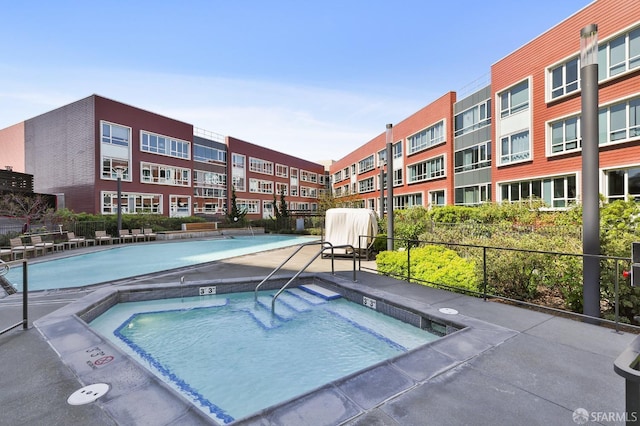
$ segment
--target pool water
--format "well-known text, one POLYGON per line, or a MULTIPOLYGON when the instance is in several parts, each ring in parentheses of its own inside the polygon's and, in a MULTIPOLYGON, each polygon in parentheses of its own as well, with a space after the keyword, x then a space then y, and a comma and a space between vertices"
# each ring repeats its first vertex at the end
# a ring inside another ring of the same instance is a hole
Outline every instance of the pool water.
MULTIPOLYGON (((279 248, 301 244, 312 240, 308 237, 273 235, 264 235, 260 236, 242 236, 230 238, 203 240, 181 240, 176 242, 121 245, 104 250, 62 258, 28 264, 28 282, 30 291, 79 287, 203 263, 279 248)), ((18 291, 22 291, 23 285, 22 266, 12 268, 4 278, 18 291)))
POLYGON ((260 292, 259 302, 255 302, 253 293, 237 293, 187 298, 123 303, 116 305, 93 321, 90 326, 140 362, 218 421, 228 423, 317 388, 323 385, 437 339, 438 336, 344 299, 326 300, 296 288, 285 291, 276 301, 275 316, 271 312, 271 292, 260 292))

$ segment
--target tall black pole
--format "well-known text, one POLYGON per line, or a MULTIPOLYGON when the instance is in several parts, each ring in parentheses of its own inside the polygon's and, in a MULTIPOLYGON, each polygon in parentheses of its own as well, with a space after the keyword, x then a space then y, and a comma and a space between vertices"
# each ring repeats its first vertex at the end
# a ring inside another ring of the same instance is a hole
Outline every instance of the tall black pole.
POLYGON ((591 24, 581 30, 581 99, 582 173, 583 238, 583 314, 593 317, 600 317, 600 264, 598 256, 600 252, 599 176, 599 154, 598 87, 598 57, 597 24, 591 24))
POLYGON ((122 175, 122 171, 118 170, 117 173, 117 233, 116 238, 120 238, 120 232, 122 228, 122 217, 121 194, 121 187, 122 175))
POLYGON ((379 213, 379 217, 381 220, 384 216, 384 165, 381 161, 380 165, 379 186, 380 184, 379 213))
POLYGON ((386 140, 387 186, 387 251, 393 251, 394 247, 394 229, 393 231, 394 223, 393 200, 393 160, 392 143, 393 135, 392 124, 386 124, 386 140))

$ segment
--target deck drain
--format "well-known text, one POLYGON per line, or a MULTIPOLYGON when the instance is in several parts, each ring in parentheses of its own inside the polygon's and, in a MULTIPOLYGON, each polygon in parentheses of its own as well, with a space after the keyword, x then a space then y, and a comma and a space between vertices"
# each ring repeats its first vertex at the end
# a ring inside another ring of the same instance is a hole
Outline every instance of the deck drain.
POLYGON ((69 396, 67 400, 68 404, 73 405, 84 405, 93 402, 108 392, 110 388, 109 384, 101 383, 97 383, 95 384, 91 384, 79 389, 69 396))
POLYGON ((439 311, 441 313, 450 315, 454 315, 458 314, 458 311, 456 309, 450 308, 440 308, 439 311))

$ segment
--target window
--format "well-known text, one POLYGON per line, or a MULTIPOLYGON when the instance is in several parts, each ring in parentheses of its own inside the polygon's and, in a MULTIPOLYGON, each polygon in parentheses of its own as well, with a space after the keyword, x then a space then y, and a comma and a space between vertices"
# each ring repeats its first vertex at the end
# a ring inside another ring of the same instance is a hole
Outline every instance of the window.
POLYGON ((481 144, 462 150, 456 152, 454 159, 455 164, 454 172, 456 173, 483 168, 490 167, 491 165, 491 142, 488 141, 481 144))
POLYGON ((554 99, 564 95, 579 90, 579 59, 576 57, 550 70, 551 88, 551 99, 554 99))
POLYGON ((173 138, 143 131, 141 133, 142 137, 141 144, 141 151, 160 154, 178 158, 189 159, 190 157, 190 142, 180 140, 173 138))
POLYGON ((196 170, 194 172, 194 185, 201 186, 206 186, 210 187, 217 186, 222 186, 226 187, 227 178, 225 174, 213 172, 196 170))
POLYGON ((176 167, 164 165, 141 162, 141 182, 148 183, 176 186, 191 186, 191 173, 190 169, 176 167))
POLYGON ((288 185, 283 183, 276 182, 275 184, 276 188, 276 193, 279 194, 288 195, 288 185))
POLYGON ((423 206, 422 195, 420 192, 415 194, 410 194, 398 196, 393 198, 394 209, 405 209, 418 206, 423 206))
POLYGON ((342 171, 337 171, 333 176, 333 182, 336 183, 342 181, 342 171))
POLYGON ((349 179, 351 175, 350 172, 350 167, 349 169, 348 167, 343 170, 344 178, 345 179, 349 179))
POLYGON ((446 204, 445 195, 445 191, 443 190, 439 190, 435 191, 430 191, 429 194, 429 207, 438 206, 443 206, 446 204))
POLYGON ((273 181, 269 181, 257 179, 249 179, 249 192, 258 193, 273 194, 274 186, 273 181))
POLYGON ((237 199, 236 202, 239 211, 248 213, 249 214, 260 214, 260 200, 237 199))
POLYGON ((455 116, 455 136, 459 136, 473 131, 490 124, 491 122, 491 100, 487 100, 460 113, 455 116))
POLYGON ((131 179, 129 175, 129 164, 128 160, 124 159, 113 158, 107 157, 102 157, 102 179, 110 179, 117 180, 119 170, 122 174, 121 179, 123 180, 130 181, 131 179))
POLYGON ((636 28, 627 33, 621 35, 599 46, 598 59, 599 79, 602 80, 619 75, 623 73, 634 69, 640 66, 640 28, 636 28))
POLYGON ((288 177, 288 166, 280 164, 276 164, 276 176, 286 178, 288 177))
POLYGON ((630 195, 634 197, 638 202, 640 199, 640 166, 631 167, 631 168, 607 171, 605 174, 606 182, 606 196, 609 202, 617 200, 625 200, 630 195))
POLYGON ((463 205, 472 206, 491 201, 491 184, 480 184, 471 186, 455 188, 454 201, 456 205, 463 205))
POLYGON ((273 175, 273 163, 268 161, 262 160, 257 158, 249 157, 249 170, 252 172, 264 174, 273 175))
POLYGON ((169 203, 170 213, 170 217, 186 217, 191 215, 191 198, 183 196, 175 195, 170 195, 169 203))
POLYGON ((436 158, 408 166, 408 183, 410 184, 433 179, 445 176, 444 155, 436 158))
POLYGON ((130 136, 132 130, 128 127, 121 126, 114 124, 102 122, 101 131, 102 129, 101 142, 107 144, 116 145, 128 147, 131 139, 130 136))
POLYGON ((377 152, 378 166, 380 166, 385 165, 387 161, 386 149, 377 152))
POLYGON ((304 170, 300 170, 300 180, 304 182, 308 182, 315 183, 317 182, 317 174, 312 172, 309 172, 304 170))
POLYGON ((407 152, 410 155, 441 143, 445 142, 444 119, 434 125, 407 138, 407 143, 408 147, 407 152))
POLYGON ((403 169, 401 168, 393 171, 393 186, 401 186, 403 183, 403 169))
POLYGON ((530 159, 530 155, 529 130, 521 132, 501 138, 501 152, 500 159, 501 165, 509 164, 516 162, 525 161, 530 159))
POLYGON ((236 153, 232 154, 232 167, 235 168, 240 168, 244 169, 245 167, 245 156, 240 154, 234 154, 236 153))
POLYGON ((317 188, 300 186, 300 190, 301 194, 299 194, 303 197, 312 198, 317 198, 318 194, 317 188))
MULTIPOLYGON (((151 213, 162 214, 162 195, 158 194, 123 193, 122 193, 121 202, 121 208, 123 213, 151 213)), ((102 214, 117 214, 118 209, 117 196, 117 192, 102 192, 102 214)))
POLYGON ((581 147, 580 124, 580 118, 577 116, 565 119, 556 122, 550 123, 551 141, 551 153, 554 154, 563 153, 577 150, 581 147))
POLYGON ((374 164, 374 156, 373 154, 358 162, 358 173, 363 173, 374 169, 375 165, 374 164))
POLYGON ((375 190, 374 179, 373 177, 363 180, 358 182, 359 186, 358 188, 358 192, 361 193, 371 192, 375 190))
POLYGON ((402 142, 398 142, 394 144, 393 145, 393 159, 402 158, 403 154, 403 146, 402 142))
POLYGON ((599 109, 599 143, 604 144, 614 142, 625 141, 636 138, 640 136, 640 98, 636 98, 607 107, 599 109))
POLYGON ((226 163, 226 151, 202 145, 194 144, 194 153, 193 151, 194 161, 210 163, 226 163))
POLYGON ((536 199, 541 199, 550 206, 554 208, 565 208, 576 203, 577 188, 575 175, 567 176, 532 180, 501 184, 500 188, 502 201, 508 201, 512 202, 521 201, 528 201, 536 199))
POLYGON ((528 80, 524 80, 524 81, 514 86, 508 90, 500 94, 500 105, 501 117, 504 118, 527 109, 529 105, 529 84, 528 80))

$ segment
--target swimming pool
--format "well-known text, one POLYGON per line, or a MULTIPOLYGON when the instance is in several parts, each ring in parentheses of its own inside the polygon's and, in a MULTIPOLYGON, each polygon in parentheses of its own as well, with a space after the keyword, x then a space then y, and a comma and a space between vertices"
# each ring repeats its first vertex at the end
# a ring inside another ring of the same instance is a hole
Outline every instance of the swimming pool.
MULTIPOLYGON (((222 238, 202 240, 182 240, 175 242, 123 245, 103 250, 56 259, 29 263, 28 270, 29 291, 81 287, 141 275, 209 262, 257 252, 301 244, 318 238, 278 235, 263 235, 261 236, 238 236, 231 238, 222 238)), ((18 266, 11 269, 4 278, 19 292, 23 289, 22 267, 18 266)))
POLYGON ((289 399, 435 340, 438 335, 408 324, 342 298, 327 300, 295 287, 286 291, 277 299, 275 315, 270 312, 272 292, 261 292, 257 304, 251 292, 117 304, 89 324, 127 353, 132 356, 218 421, 228 423, 289 399))

